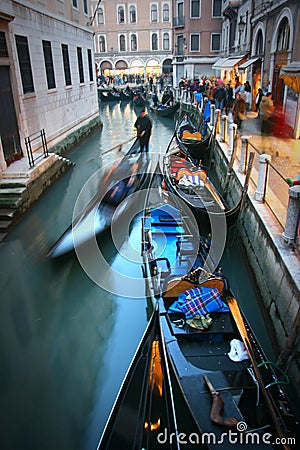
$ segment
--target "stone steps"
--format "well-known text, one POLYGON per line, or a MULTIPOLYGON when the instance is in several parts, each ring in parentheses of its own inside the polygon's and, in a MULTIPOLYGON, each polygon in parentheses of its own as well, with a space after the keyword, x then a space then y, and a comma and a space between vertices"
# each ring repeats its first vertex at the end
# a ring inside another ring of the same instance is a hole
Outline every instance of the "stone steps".
POLYGON ((12 173, 9 171, 1 174, 0 185, 0 242, 1 242, 27 209, 41 196, 44 191, 70 168, 75 165, 69 160, 56 154, 52 154, 49 158, 42 160, 40 165, 28 171, 24 170, 19 170, 12 173))

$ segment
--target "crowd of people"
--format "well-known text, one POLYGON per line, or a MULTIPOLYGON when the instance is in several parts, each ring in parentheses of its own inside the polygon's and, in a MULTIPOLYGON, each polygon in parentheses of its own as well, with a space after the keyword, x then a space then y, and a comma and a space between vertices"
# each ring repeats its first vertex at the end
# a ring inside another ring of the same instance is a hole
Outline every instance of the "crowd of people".
POLYGON ((257 114, 257 118, 261 118, 261 132, 265 135, 278 133, 283 134, 283 127, 284 121, 279 106, 275 111, 275 106, 272 97, 272 92, 266 91, 264 93, 260 87, 255 94, 255 98, 252 102, 252 89, 249 80, 242 84, 237 76, 233 83, 212 77, 210 78, 203 77, 193 81, 182 78, 179 83, 180 95, 185 101, 189 101, 197 104, 199 101, 199 94, 206 98, 220 110, 222 114, 226 114, 229 118, 229 120, 237 125, 237 129, 241 131, 243 123, 247 118, 247 113, 252 111, 252 105, 257 114))

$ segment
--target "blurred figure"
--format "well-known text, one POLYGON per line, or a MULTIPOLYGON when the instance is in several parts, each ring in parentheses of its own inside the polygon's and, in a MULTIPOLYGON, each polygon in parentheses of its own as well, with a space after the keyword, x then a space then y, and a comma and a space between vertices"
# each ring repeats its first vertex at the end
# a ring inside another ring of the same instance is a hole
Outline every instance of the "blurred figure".
POLYGON ((229 111, 232 107, 233 103, 233 89, 230 84, 231 83, 228 83, 225 89, 225 111, 227 115, 229 111))
POLYGON ((232 110, 234 123, 238 124, 237 125, 238 130, 241 130, 243 121, 247 119, 246 114, 246 107, 245 96, 242 94, 238 92, 234 101, 232 110))
POLYGON ((261 132, 263 135, 267 135, 271 134, 273 126, 273 120, 274 106, 272 98, 272 94, 273 93, 269 92, 264 96, 263 95, 261 100, 260 107, 260 117, 262 121, 261 128, 261 132))
POLYGON ((261 88, 259 88, 257 92, 256 101, 256 110, 258 114, 258 119, 260 116, 260 106, 261 100, 263 96, 263 92, 261 88))
POLYGON ((213 97, 215 100, 216 109, 218 109, 222 112, 223 109, 226 96, 226 94, 225 90, 222 85, 217 85, 217 87, 213 95, 213 97))

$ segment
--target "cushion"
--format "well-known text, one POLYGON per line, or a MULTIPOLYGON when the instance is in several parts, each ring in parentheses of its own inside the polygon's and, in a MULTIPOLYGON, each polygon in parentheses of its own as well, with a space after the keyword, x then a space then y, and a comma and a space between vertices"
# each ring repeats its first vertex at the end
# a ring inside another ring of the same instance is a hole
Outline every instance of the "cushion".
POLYGON ((173 303, 169 308, 168 312, 184 312, 186 319, 190 319, 197 315, 205 315, 209 313, 216 312, 228 312, 229 310, 228 306, 222 301, 220 294, 217 288, 210 288, 204 286, 197 288, 189 289, 179 295, 178 300, 173 303))

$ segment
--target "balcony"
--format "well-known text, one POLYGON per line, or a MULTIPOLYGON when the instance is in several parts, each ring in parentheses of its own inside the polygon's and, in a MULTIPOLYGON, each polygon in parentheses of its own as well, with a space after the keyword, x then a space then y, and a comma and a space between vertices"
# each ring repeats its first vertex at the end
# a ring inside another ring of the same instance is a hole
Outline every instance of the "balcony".
POLYGON ((185 27, 185 17, 183 16, 178 16, 173 18, 173 27, 176 28, 180 28, 185 27))
POLYGON ((223 1, 223 15, 227 18, 231 19, 237 16, 237 11, 239 7, 241 4, 241 0, 227 0, 223 1))

